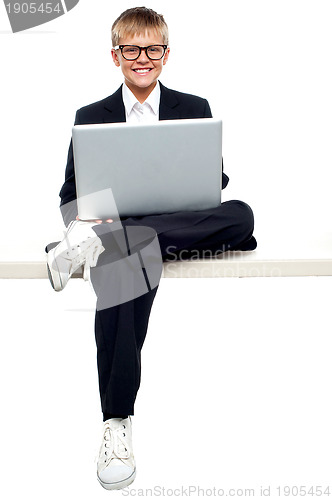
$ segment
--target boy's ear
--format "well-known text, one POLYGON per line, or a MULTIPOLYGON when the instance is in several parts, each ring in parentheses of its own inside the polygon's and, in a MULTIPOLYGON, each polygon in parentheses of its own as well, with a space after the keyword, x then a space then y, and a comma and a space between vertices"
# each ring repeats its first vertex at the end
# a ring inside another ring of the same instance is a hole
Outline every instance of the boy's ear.
POLYGON ((170 48, 167 48, 163 59, 163 65, 165 65, 168 60, 170 51, 170 48))
POLYGON ((116 51, 113 49, 111 49, 111 52, 113 61, 118 68, 120 65, 119 59, 117 53, 116 55, 116 51))

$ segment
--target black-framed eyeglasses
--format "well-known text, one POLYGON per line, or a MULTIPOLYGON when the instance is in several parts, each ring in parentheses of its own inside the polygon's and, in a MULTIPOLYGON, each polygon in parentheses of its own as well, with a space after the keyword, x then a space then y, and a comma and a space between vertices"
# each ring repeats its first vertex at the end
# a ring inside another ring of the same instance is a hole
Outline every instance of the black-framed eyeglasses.
POLYGON ((147 57, 151 60, 160 60, 165 54, 166 50, 168 46, 166 45, 162 45, 156 44, 158 45, 151 45, 146 47, 142 47, 134 45, 117 45, 114 50, 120 49, 122 55, 124 59, 129 60, 134 60, 138 59, 142 51, 145 50, 147 57))

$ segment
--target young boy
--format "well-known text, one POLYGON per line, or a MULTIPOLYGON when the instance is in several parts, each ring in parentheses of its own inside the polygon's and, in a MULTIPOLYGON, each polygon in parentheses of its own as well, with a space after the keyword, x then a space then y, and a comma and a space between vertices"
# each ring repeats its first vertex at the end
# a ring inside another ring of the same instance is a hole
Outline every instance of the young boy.
MULTIPOLYGON (((99 265, 111 248, 110 242, 117 231, 125 233, 134 227, 152 228, 158 236, 161 254, 164 261, 172 254, 181 255, 182 250, 186 250, 186 257, 190 259, 190 252, 218 252, 232 249, 251 250, 256 249, 256 241, 252 235, 254 226, 253 213, 248 205, 240 201, 229 201, 212 210, 124 218, 119 221, 100 224, 75 220, 77 213, 73 152, 71 143, 69 150, 64 184, 60 193, 62 214, 66 225, 70 224, 65 242, 61 242, 57 247, 49 250, 48 257, 49 274, 53 287, 57 290, 63 289, 72 273, 81 265, 95 264, 100 253, 99 265)), ((117 489, 126 487, 134 480, 136 471, 131 438, 131 417, 134 413, 134 404, 140 382, 140 355, 147 329, 150 312, 157 288, 150 286, 147 292, 110 307, 97 307, 95 326, 100 394, 104 425, 103 438, 97 470, 97 478, 105 489, 117 489)), ((168 29, 163 17, 152 10, 145 7, 129 9, 122 13, 112 26, 112 57, 115 65, 120 68, 124 76, 124 83, 115 93, 103 100, 80 109, 76 115, 75 124, 84 124, 122 122, 151 122, 170 119, 208 118, 212 116, 209 105, 205 99, 171 90, 163 86, 158 79, 169 58, 168 29)), ((103 273, 103 285, 95 284, 92 269, 92 280, 98 299, 104 294, 108 283, 112 283, 112 288, 121 287, 121 275, 116 277, 103 273)), ((227 186, 228 178, 223 173, 223 188, 227 186)))

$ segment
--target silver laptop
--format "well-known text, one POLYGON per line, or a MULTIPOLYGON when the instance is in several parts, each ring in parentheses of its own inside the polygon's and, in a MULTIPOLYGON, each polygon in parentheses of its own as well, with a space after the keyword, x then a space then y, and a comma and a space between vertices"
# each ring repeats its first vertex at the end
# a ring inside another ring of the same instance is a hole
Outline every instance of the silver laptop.
POLYGON ((199 119, 173 120, 161 121, 149 124, 129 124, 125 123, 82 125, 72 127, 78 210, 79 217, 84 220, 113 218, 177 212, 202 210, 218 206, 221 202, 222 125, 221 120, 212 118, 199 119))

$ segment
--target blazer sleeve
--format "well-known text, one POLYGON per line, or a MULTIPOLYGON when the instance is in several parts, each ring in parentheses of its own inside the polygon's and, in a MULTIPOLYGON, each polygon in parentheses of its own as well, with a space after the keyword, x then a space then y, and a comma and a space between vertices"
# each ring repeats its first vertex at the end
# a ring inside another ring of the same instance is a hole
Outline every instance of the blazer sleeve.
MULTIPOLYGON (((222 159, 222 189, 226 188, 226 185, 227 187, 229 181, 229 177, 224 173, 223 158, 222 159)), ((205 104, 204 115, 205 118, 212 118, 212 113, 209 104, 207 100, 205 100, 205 104)))
MULTIPOLYGON (((73 220, 75 219, 78 213, 77 206, 77 196, 76 192, 75 175, 74 164, 73 145, 71 139, 69 147, 65 172, 65 180, 59 194, 61 200, 60 203, 60 209, 64 222, 66 226, 73 220)), ((80 124, 79 112, 77 110, 74 123, 76 125, 80 124)))

